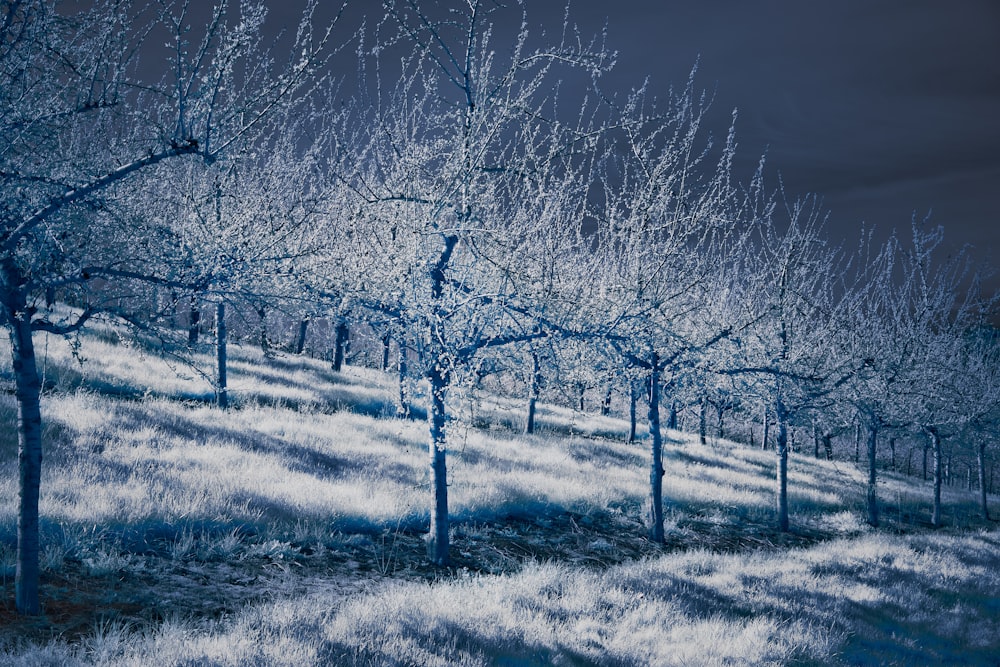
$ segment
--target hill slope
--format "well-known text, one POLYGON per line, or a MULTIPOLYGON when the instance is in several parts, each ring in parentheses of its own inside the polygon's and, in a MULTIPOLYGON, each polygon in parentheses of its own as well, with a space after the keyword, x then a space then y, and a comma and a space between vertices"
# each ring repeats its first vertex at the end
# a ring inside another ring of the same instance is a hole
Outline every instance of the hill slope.
MULTIPOLYGON (((14 618, 11 608, 16 497, 16 440, 10 427, 0 437, 0 560, 5 604, 0 635, 3 662, 111 664, 643 664, 926 662, 990 664, 1000 647, 1000 539, 994 527, 977 523, 972 495, 948 490, 948 528, 929 532, 929 490, 902 476, 887 475, 880 489, 889 521, 879 532, 860 524, 864 479, 852 465, 793 456, 790 480, 793 532, 780 535, 771 526, 773 454, 722 441, 703 446, 682 432, 667 432, 668 539, 665 549, 645 541, 642 520, 649 466, 644 446, 623 444, 626 423, 551 406, 541 409, 542 435, 525 437, 507 427, 518 422, 517 406, 498 397, 452 393, 449 436, 455 567, 443 572, 424 564, 422 531, 426 529, 428 497, 424 422, 393 418, 393 379, 356 366, 336 375, 321 361, 292 357, 264 358, 256 349, 233 347, 229 380, 237 407, 224 413, 208 405, 210 349, 189 368, 119 341, 112 329, 94 329, 77 353, 55 337, 44 343, 46 455, 42 494, 45 617, 32 621, 14 618)), ((0 396, 0 418, 14 424, 14 398, 0 396)))

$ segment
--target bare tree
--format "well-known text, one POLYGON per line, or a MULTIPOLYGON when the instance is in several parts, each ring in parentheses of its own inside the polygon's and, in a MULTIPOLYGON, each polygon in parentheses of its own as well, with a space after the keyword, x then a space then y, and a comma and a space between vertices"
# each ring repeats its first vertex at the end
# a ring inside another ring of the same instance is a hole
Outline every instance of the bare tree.
POLYGON ((100 296, 91 288, 98 279, 105 285, 145 277, 166 287, 173 285, 171 276, 155 276, 141 263, 143 254, 125 242, 131 235, 119 226, 128 216, 115 215, 110 206, 122 190, 169 161, 198 158, 211 161, 250 139, 258 127, 298 91, 319 62, 326 38, 312 34, 307 17, 297 34, 293 61, 278 70, 259 42, 265 14, 263 3, 241 2, 238 21, 229 19, 227 2, 215 7, 202 31, 189 31, 188 4, 147 9, 125 2, 98 0, 69 15, 50 0, 3 2, 0 23, 0 175, 5 193, 0 205, 0 318, 10 333, 19 417, 20 496, 15 607, 23 614, 38 614, 41 610, 38 592, 38 503, 42 453, 39 385, 32 335, 36 331, 64 334, 80 328, 100 308, 100 296), (138 75, 138 55, 148 46, 147 37, 172 36, 173 68, 161 81, 141 81, 138 75), (45 293, 57 293, 84 306, 68 319, 57 319, 41 305, 45 293), (79 219, 99 221, 99 225, 80 224, 79 219))
MULTIPOLYGON (((438 566, 449 562, 446 444, 446 394, 451 383, 482 351, 546 336, 539 314, 560 275, 553 269, 566 244, 578 242, 569 221, 580 220, 585 194, 585 154, 590 129, 587 118, 568 125, 559 119, 554 68, 572 66, 596 77, 611 61, 600 45, 584 44, 567 28, 554 46, 531 50, 524 16, 509 45, 494 51, 500 29, 494 18, 502 8, 476 0, 428 8, 414 2, 388 1, 380 50, 404 45, 414 50, 394 91, 379 95, 368 117, 370 132, 351 159, 355 169, 341 178, 357 202, 348 234, 354 253, 340 283, 343 290, 365 306, 396 318, 414 346, 419 372, 428 381, 429 471, 432 493, 428 556, 438 566)), ((376 63, 375 78, 383 76, 382 63, 376 63)))
POLYGON ((693 75, 688 84, 658 108, 641 89, 620 105, 608 102, 617 129, 609 134, 608 151, 600 163, 600 186, 592 212, 596 220, 595 249, 582 273, 587 276, 588 294, 578 300, 581 332, 607 340, 631 368, 644 370, 647 377, 648 418, 651 450, 649 524, 651 540, 663 543, 663 451, 660 408, 664 380, 676 388, 706 350, 728 336, 732 329, 733 276, 745 234, 740 227, 753 227, 755 192, 741 194, 731 180, 731 164, 736 147, 732 129, 720 149, 713 154, 711 141, 702 138, 700 128, 709 101, 694 90, 693 75))

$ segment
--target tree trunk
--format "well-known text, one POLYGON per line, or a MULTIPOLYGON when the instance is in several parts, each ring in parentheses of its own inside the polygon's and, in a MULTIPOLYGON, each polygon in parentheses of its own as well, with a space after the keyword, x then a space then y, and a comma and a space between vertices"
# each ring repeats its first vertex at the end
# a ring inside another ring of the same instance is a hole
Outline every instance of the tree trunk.
POLYGON ((610 413, 612 398, 612 393, 613 387, 611 383, 609 383, 605 392, 601 406, 601 410, 600 412, 602 416, 608 416, 610 413))
POLYGON ((777 483, 778 487, 777 498, 777 517, 778 527, 781 532, 789 532, 788 483, 788 460, 789 456, 788 437, 788 417, 782 399, 779 397, 776 408, 777 426, 777 441, 776 446, 778 458, 777 465, 777 483))
POLYGON ((927 482, 928 472, 928 456, 929 446, 926 442, 923 447, 922 474, 922 480, 927 482))
POLYGON ((188 345, 191 346, 197 344, 199 338, 201 313, 197 306, 197 301, 193 296, 191 299, 188 338, 188 345))
POLYGON ((653 351, 650 359, 651 365, 649 407, 648 412, 649 429, 651 437, 650 502, 650 539, 657 544, 663 544, 665 539, 663 519, 663 501, 662 497, 664 470, 662 460, 662 435, 660 429, 660 416, 659 412, 660 394, 659 362, 658 355, 653 351))
POLYGON ((342 319, 338 318, 335 328, 335 340, 334 357, 332 367, 335 372, 341 372, 344 364, 346 352, 346 347, 349 336, 349 331, 347 323, 342 319))
POLYGON ((409 398, 407 390, 407 377, 408 373, 407 352, 406 344, 400 339, 398 343, 398 394, 399 402, 397 412, 397 416, 401 418, 408 418, 411 412, 409 398))
POLYGON ((670 404, 670 410, 668 414, 668 423, 667 425, 669 429, 674 430, 678 430, 678 409, 676 400, 672 400, 670 404))
POLYGON ((855 424, 854 459, 855 464, 858 464, 860 460, 860 445, 862 437, 862 427, 860 421, 855 424))
POLYGON ((260 322, 259 341, 261 350, 265 358, 269 358, 271 355, 270 345, 267 333, 266 318, 267 313, 265 306, 261 306, 256 309, 260 322))
POLYGON ((987 496, 986 459, 985 451, 986 445, 985 440, 981 440, 977 445, 977 455, 979 488, 979 497, 983 518, 988 521, 990 519, 987 496))
POLYGON ((896 438, 892 436, 889 440, 890 458, 890 471, 891 469, 894 473, 896 469, 896 438))
POLYGON ((717 413, 718 426, 717 431, 717 438, 720 440, 724 438, 724 414, 725 410, 724 405, 720 403, 721 404, 716 407, 717 413))
POLYGON ((13 371, 15 376, 15 390, 18 407, 18 423, 19 500, 15 584, 15 608, 21 615, 41 615, 39 592, 40 569, 39 564, 39 502, 42 454, 42 426, 40 408, 40 396, 41 384, 38 374, 29 313, 24 295, 17 293, 10 295, 11 301, 5 304, 5 316, 10 332, 13 371))
POLYGON ((578 408, 580 412, 584 412, 585 408, 585 395, 586 387, 582 383, 578 385, 578 408))
POLYGON ((769 413, 767 409, 765 408, 763 416, 763 428, 761 448, 766 451, 769 446, 770 426, 769 413))
POLYGON ((934 478, 933 485, 933 502, 931 524, 936 527, 940 527, 942 522, 942 511, 941 502, 943 475, 942 473, 943 457, 940 433, 933 427, 929 427, 927 431, 931 438, 933 449, 934 478))
POLYGON ((428 543, 428 557, 435 565, 443 567, 449 565, 449 529, 446 457, 445 424, 446 417, 444 399, 446 383, 441 370, 437 365, 432 365, 427 374, 430 387, 428 418, 429 430, 429 451, 432 497, 428 543))
POLYGON ((217 379, 218 383, 217 392, 217 404, 220 409, 225 410, 229 407, 227 387, 227 332, 225 312, 225 304, 221 301, 217 304, 216 315, 217 353, 217 379))
POLYGON ((388 371, 391 347, 391 337, 387 334, 381 338, 382 346, 382 354, 380 370, 384 372, 388 371))
POLYGON ((635 380, 630 380, 629 385, 629 429, 627 437, 627 444, 635 443, 637 423, 637 409, 638 391, 635 380))
POLYGON ((814 454, 814 458, 818 460, 820 457, 820 443, 819 430, 817 426, 813 424, 813 434, 814 454))
POLYGON ((306 316, 300 321, 299 326, 298 334, 294 351, 295 355, 300 355, 304 352, 308 329, 310 322, 310 317, 306 316))
POLYGON ((541 370, 539 358, 536 352, 532 349, 531 354, 532 366, 529 384, 529 393, 527 407, 527 416, 524 434, 533 434, 535 430, 536 407, 540 392, 541 376, 541 370))
POLYGON ((879 512, 877 494, 877 447, 878 425, 874 417, 870 417, 868 428, 867 446, 868 464, 868 476, 866 488, 867 523, 875 528, 879 525, 879 512))
POLYGON ((706 401, 703 397, 700 402, 699 425, 699 438, 700 444, 705 445, 707 444, 707 417, 706 413, 707 409, 706 401))
POLYGON ((832 433, 827 431, 823 433, 823 444, 824 450, 827 460, 833 461, 832 433))

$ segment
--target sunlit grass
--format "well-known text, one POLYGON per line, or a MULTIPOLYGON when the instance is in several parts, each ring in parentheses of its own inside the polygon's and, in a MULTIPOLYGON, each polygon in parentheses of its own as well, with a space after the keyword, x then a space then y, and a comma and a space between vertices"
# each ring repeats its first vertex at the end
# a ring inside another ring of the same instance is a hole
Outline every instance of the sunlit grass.
MULTIPOLYGON (((974 495, 953 488, 945 490, 947 532, 925 533, 931 489, 899 474, 883 473, 879 493, 888 519, 880 531, 863 524, 864 474, 852 464, 792 454, 789 481, 793 536, 780 536, 773 528, 775 454, 723 441, 701 445, 690 433, 665 432, 666 552, 642 539, 649 474, 648 439, 625 445, 626 422, 549 405, 540 406, 540 433, 522 436, 523 403, 478 392, 456 391, 449 396, 449 491, 457 559, 473 568, 422 572, 414 564, 428 519, 427 426, 421 421, 394 418, 395 378, 355 366, 336 374, 322 361, 284 355, 270 360, 251 347, 233 346, 230 373, 234 409, 221 411, 211 405, 211 349, 192 355, 193 370, 138 346, 123 347, 108 328, 82 338, 82 366, 63 340, 41 337, 47 389, 43 399, 45 454, 41 503, 44 571, 58 586, 92 588, 88 604, 114 598, 114 587, 146 576, 148 612, 113 609, 97 627, 62 626, 64 639, 40 647, 0 654, 3 664, 458 664, 590 664, 783 664, 799 662, 982 662, 1000 647, 998 533, 966 530, 975 514, 974 495), (623 531, 631 534, 628 555, 619 554, 623 531)), ((16 435, 11 427, 0 432, 0 569, 5 596, 10 596, 17 495, 16 435)), ((16 413, 13 395, 0 395, 0 418, 13 425, 16 413)))

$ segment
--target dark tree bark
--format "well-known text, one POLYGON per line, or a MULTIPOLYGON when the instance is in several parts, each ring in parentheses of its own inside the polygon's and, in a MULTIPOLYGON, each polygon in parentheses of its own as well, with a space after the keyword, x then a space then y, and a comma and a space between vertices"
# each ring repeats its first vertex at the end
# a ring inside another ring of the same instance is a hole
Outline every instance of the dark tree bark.
POLYGON ((347 323, 342 319, 338 319, 335 328, 335 339, 334 358, 332 363, 332 367, 335 372, 341 372, 345 360, 347 343, 349 338, 349 329, 347 323))
POLYGON ((609 416, 611 409, 612 395, 613 387, 611 383, 609 382, 602 401, 600 413, 603 416, 609 416))
POLYGON ((721 401, 720 404, 716 406, 717 418, 717 438, 721 440, 724 438, 724 420, 725 406, 721 401))
POLYGON ((813 424, 813 434, 814 456, 815 459, 820 459, 820 439, 819 430, 817 426, 813 424))
POLYGON ((940 527, 942 523, 942 506, 941 499, 943 476, 942 471, 943 457, 941 437, 939 431, 934 427, 928 427, 926 430, 932 440, 934 466, 933 499, 932 515, 931 522, 933 526, 940 527))
POLYGON ((300 322, 294 352, 296 355, 300 355, 304 352, 308 329, 310 322, 310 317, 306 315, 300 322))
POLYGON ((220 409, 226 410, 229 406, 227 384, 227 333, 225 309, 225 304, 220 301, 217 305, 216 312, 217 356, 217 380, 218 384, 217 393, 217 404, 220 409))
POLYGON ((766 451, 769 447, 770 425, 769 412, 765 407, 763 415, 763 428, 761 448, 766 451))
POLYGON ((891 469, 894 473, 896 469, 896 438, 891 436, 888 443, 890 451, 890 471, 891 469))
MULTIPOLYGON (((15 379, 15 392, 18 408, 18 443, 19 503, 15 581, 15 608, 21 615, 41 615, 39 592, 39 503, 42 457, 42 431, 40 405, 41 388, 32 336, 31 316, 23 293, 15 289, 4 295, 4 314, 10 333, 12 363, 15 379)), ((11 277, 5 276, 9 284, 11 277)))
POLYGON ((635 380, 629 381, 629 429, 626 441, 629 445, 635 442, 637 425, 637 411, 638 389, 635 380))
POLYGON ((928 474, 928 453, 930 448, 929 443, 925 443, 923 447, 922 474, 922 480, 927 482, 928 474))
POLYGON ((668 414, 668 420, 667 427, 672 430, 678 430, 678 408, 677 401, 673 400, 670 404, 670 410, 668 414))
POLYGON ((980 440, 977 444, 977 460, 979 487, 979 497, 982 513, 985 520, 990 520, 989 509, 987 499, 986 455, 985 451, 986 445, 985 440, 980 440))
POLYGON ((700 402, 699 423, 699 438, 700 444, 704 445, 707 444, 707 418, 706 414, 707 408, 707 402, 705 398, 702 398, 700 402))
POLYGON ((389 334, 385 334, 381 339, 382 347, 382 354, 380 368, 381 371, 385 372, 389 370, 389 365, 391 346, 391 337, 389 334))
POLYGON ((659 358, 656 352, 652 352, 650 358, 650 390, 648 416, 651 439, 650 502, 650 539, 655 543, 660 544, 664 543, 663 504, 662 496, 664 471, 662 460, 662 435, 660 429, 660 416, 659 412, 660 394, 660 377, 659 358))
POLYGON ((267 332, 266 319, 267 312, 265 306, 259 306, 256 309, 260 324, 259 337, 259 344, 262 352, 265 357, 270 357, 272 353, 267 332))
POLYGON ((429 430, 429 456, 432 497, 430 521, 430 531, 428 537, 428 556, 431 562, 438 566, 443 567, 449 565, 449 527, 445 424, 446 416, 444 399, 447 383, 441 369, 434 363, 427 372, 427 377, 430 387, 428 418, 429 430))
POLYGON ((832 461, 833 459, 832 433, 828 431, 825 431, 822 437, 823 441, 823 445, 826 459, 832 461))
POLYGON ((397 350, 398 362, 397 366, 398 380, 398 395, 399 401, 397 409, 397 415, 401 418, 408 418, 411 413, 410 404, 407 388, 408 365, 406 345, 401 338, 398 343, 397 350))
POLYGON ((578 386, 578 409, 581 413, 585 411, 585 395, 586 387, 581 382, 578 386))
POLYGON ((857 465, 860 461, 860 445, 862 437, 862 426, 859 420, 855 425, 854 454, 854 461, 857 465))
POLYGON ((879 511, 877 493, 877 440, 879 428, 875 417, 869 417, 867 443, 868 475, 866 491, 867 523, 875 528, 879 525, 879 511))
POLYGON ((776 407, 777 429, 777 439, 776 446, 778 458, 777 465, 777 483, 778 487, 777 500, 777 511, 778 527, 781 532, 789 532, 788 483, 788 460, 789 456, 788 435, 788 415, 782 400, 779 396, 776 407))
POLYGON ((525 428, 524 430, 525 434, 533 434, 535 431, 535 422, 537 401, 540 393, 541 379, 541 367, 537 352, 532 349, 531 354, 532 365, 529 383, 529 392, 527 406, 527 415, 525 428))
POLYGON ((188 333, 188 345, 191 346, 196 345, 198 341, 200 332, 200 327, 201 313, 198 308, 196 299, 192 296, 190 304, 189 330, 188 333))

